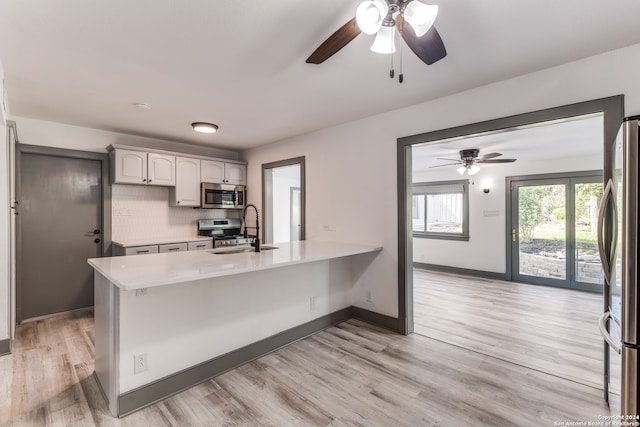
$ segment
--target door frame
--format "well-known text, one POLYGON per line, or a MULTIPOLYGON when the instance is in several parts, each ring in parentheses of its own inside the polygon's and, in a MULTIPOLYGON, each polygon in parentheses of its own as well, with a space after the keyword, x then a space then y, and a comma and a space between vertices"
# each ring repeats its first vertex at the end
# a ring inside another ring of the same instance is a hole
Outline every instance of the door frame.
POLYGON ((411 205, 412 163, 412 146, 417 144, 432 143, 445 139, 496 131, 509 128, 593 113, 603 113, 604 129, 603 147, 605 160, 603 172, 605 183, 613 174, 613 163, 609 161, 614 154, 616 135, 624 117, 624 94, 607 97, 500 118, 398 138, 396 147, 397 159, 397 227, 398 249, 397 293, 398 297, 398 316, 397 331, 403 334, 413 333, 413 238, 411 229, 412 217, 411 205))
POLYGON ((16 257, 15 261, 16 265, 15 319, 11 319, 13 324, 22 322, 22 279, 21 275, 22 259, 22 239, 20 211, 20 200, 22 188, 20 178, 22 154, 31 154, 87 160, 96 160, 101 162, 101 204, 102 256, 111 256, 112 230, 112 188, 109 176, 109 157, 106 153, 90 152, 78 150, 49 147, 16 143, 15 178, 16 212, 16 257))
POLYGON ((274 162, 262 164, 261 171, 262 195, 262 229, 263 234, 262 238, 265 243, 267 240, 267 223, 271 223, 269 229, 273 231, 272 217, 267 218, 266 212, 268 207, 267 204, 267 196, 271 196, 268 190, 272 188, 272 185, 267 186, 265 180, 265 172, 266 170, 280 167, 298 165, 300 166, 300 197, 301 213, 300 211, 301 221, 300 240, 306 240, 306 181, 305 160, 305 156, 299 156, 301 157, 292 158, 274 162))
POLYGON ((519 282, 540 285, 548 284, 552 286, 594 292, 601 292, 603 288, 598 285, 589 286, 586 282, 582 288, 571 286, 576 282, 575 277, 569 277, 568 265, 575 264, 575 248, 571 248, 570 244, 575 238, 575 222, 572 214, 567 213, 565 220, 567 240, 566 255, 566 270, 567 275, 564 280, 551 278, 523 277, 514 271, 515 258, 513 254, 517 251, 518 245, 514 245, 512 240, 513 214, 519 210, 516 204, 517 200, 512 196, 514 184, 520 182, 535 183, 541 185, 553 185, 562 184, 567 186, 565 197, 566 208, 573 208, 575 203, 575 195, 571 190, 575 190, 575 183, 571 186, 571 179, 584 178, 599 179, 602 183, 603 170, 581 171, 505 177, 506 208, 505 212, 506 248, 506 273, 504 278, 508 281, 515 280, 519 282))

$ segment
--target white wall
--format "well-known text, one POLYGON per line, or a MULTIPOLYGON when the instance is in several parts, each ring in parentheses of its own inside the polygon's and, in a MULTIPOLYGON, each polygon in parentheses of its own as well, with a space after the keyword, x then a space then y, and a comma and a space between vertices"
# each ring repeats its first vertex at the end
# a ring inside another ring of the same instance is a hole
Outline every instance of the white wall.
POLYGON ((287 242, 291 240, 291 188, 300 188, 300 165, 276 168, 272 169, 273 225, 273 243, 283 242, 287 242))
MULTIPOLYGON (((413 257, 414 262, 432 264, 499 273, 505 273, 506 269, 506 203, 506 193, 505 178, 509 176, 517 176, 561 172, 598 170, 603 168, 603 156, 593 156, 584 158, 560 159, 528 162, 524 159, 520 159, 515 163, 488 166, 484 165, 478 174, 468 178, 474 185, 469 185, 469 223, 470 237, 469 241, 461 241, 414 238, 413 243, 414 252, 413 257), (487 182, 491 191, 487 194, 482 192, 487 182), (497 216, 493 216, 494 211, 498 212, 497 216)), ((462 179, 454 167, 445 171, 413 173, 413 182, 424 182, 462 179)))
POLYGON ((4 86, 4 76, 1 60, 0 62, 0 208, 0 317, 0 341, 10 338, 10 286, 9 241, 9 219, 11 214, 9 204, 9 177, 7 172, 9 165, 7 128, 4 123, 9 119, 8 102, 6 98, 4 86))
POLYGON ((640 114, 640 87, 637 83, 637 71, 640 67, 640 44, 467 91, 447 97, 318 131, 247 151, 242 156, 249 162, 248 185, 252 188, 261 188, 261 164, 299 156, 306 156, 307 214, 307 238, 311 240, 339 240, 383 245, 383 252, 359 279, 354 290, 354 305, 392 316, 398 315, 397 285, 397 194, 396 139, 401 137, 619 94, 625 94, 625 111, 627 115, 640 114), (372 302, 367 302, 367 292, 371 292, 372 302))
POLYGON ((111 144, 119 144, 173 151, 196 155, 216 157, 233 160, 238 160, 239 154, 234 151, 207 147, 133 135, 83 127, 22 117, 13 117, 17 124, 20 143, 25 144, 98 152, 106 152, 106 148, 111 144))

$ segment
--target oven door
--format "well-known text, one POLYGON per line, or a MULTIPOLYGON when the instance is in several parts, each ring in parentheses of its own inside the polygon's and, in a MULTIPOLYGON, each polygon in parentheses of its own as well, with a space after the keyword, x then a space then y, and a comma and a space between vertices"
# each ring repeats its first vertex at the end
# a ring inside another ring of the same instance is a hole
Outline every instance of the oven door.
POLYGON ((201 208, 238 208, 237 203, 238 193, 235 185, 230 185, 206 183, 201 183, 201 208))

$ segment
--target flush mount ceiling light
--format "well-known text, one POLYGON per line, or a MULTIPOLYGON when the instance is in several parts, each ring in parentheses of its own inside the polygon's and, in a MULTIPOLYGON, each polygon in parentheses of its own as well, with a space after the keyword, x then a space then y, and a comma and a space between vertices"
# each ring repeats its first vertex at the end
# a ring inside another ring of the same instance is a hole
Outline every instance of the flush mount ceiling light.
POLYGON ((193 122, 191 125, 194 130, 201 133, 214 133, 218 130, 218 126, 214 124, 206 122, 193 122))
MULTIPOLYGON (((433 25, 438 13, 438 6, 426 4, 418 0, 363 0, 356 9, 356 16, 336 31, 316 49, 305 62, 313 64, 320 64, 332 56, 350 42, 362 32, 369 35, 377 35, 370 50, 378 53, 387 54, 392 54, 396 51, 395 40, 396 28, 409 47, 425 64, 430 65, 445 57, 447 53, 441 38, 433 25)), ((398 78, 402 83, 402 72, 398 78)), ((390 77, 394 75, 392 66, 390 77)))
POLYGON ((150 110, 152 108, 150 104, 141 102, 136 102, 132 105, 138 108, 146 110, 150 110))

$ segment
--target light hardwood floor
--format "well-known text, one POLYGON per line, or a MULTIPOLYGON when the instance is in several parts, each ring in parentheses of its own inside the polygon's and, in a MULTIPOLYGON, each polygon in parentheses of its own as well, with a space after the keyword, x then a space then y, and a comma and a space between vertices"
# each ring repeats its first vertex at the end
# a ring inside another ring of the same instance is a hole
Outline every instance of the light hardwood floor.
POLYGON ((93 370, 93 322, 90 312, 76 314, 19 325, 14 353, 0 358, 0 425, 5 426, 93 426, 221 426, 225 425, 270 426, 308 425, 329 426, 552 426, 555 421, 593 420, 609 412, 601 401, 600 390, 416 334, 404 337, 353 319, 323 331, 122 419, 115 419, 110 416, 91 375, 93 370))
POLYGON ((429 337, 597 388, 602 388, 603 362, 603 341, 598 329, 598 318, 602 310, 602 295, 558 288, 508 282, 416 269, 414 273, 414 312, 415 332, 429 337))

